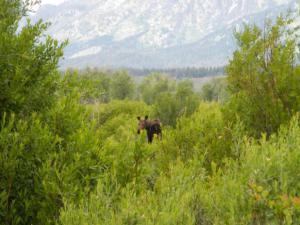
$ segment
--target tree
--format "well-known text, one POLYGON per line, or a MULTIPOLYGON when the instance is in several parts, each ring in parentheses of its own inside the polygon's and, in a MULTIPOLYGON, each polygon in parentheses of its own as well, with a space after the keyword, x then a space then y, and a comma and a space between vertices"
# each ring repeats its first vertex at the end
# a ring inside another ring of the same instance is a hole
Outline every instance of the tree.
POLYGON ((64 75, 64 79, 63 79, 61 91, 65 92, 74 91, 76 88, 79 95, 80 95, 80 99, 82 103, 96 103, 94 102, 103 103, 107 103, 110 99, 109 93, 110 91, 110 79, 109 75, 103 72, 95 70, 90 70, 88 69, 83 71, 71 70, 67 70, 64 75))
POLYGON ((193 89, 193 84, 192 82, 188 80, 186 80, 179 82, 177 85, 175 97, 179 105, 179 110, 180 108, 179 115, 180 116, 184 115, 188 116, 192 114, 198 107, 200 99, 199 99, 198 95, 196 95, 193 89))
POLYGON ((105 103, 109 102, 110 98, 109 94, 110 90, 110 79, 111 81, 109 74, 95 69, 96 70, 87 70, 82 72, 84 73, 81 74, 84 85, 86 85, 90 88, 87 92, 85 97, 93 100, 94 101, 105 103))
POLYGON ((114 74, 113 74, 111 82, 111 97, 114 99, 121 100, 133 98, 135 90, 135 85, 133 80, 131 76, 129 76, 127 72, 123 71, 119 71, 114 74))
POLYGON ((236 35, 238 46, 238 50, 234 53, 233 58, 226 69, 228 76, 228 80, 229 90, 232 95, 231 99, 225 110, 226 114, 229 118, 234 120, 238 117, 248 129, 249 133, 257 137, 263 132, 269 135, 277 131, 280 125, 288 121, 295 113, 299 111, 300 101, 300 67, 296 64, 297 60, 296 54, 297 50, 298 38, 296 34, 297 29, 292 26, 294 20, 290 14, 287 17, 279 16, 274 24, 268 19, 263 30, 255 25, 245 25, 244 30, 236 35))
POLYGON ((201 95, 202 99, 206 101, 210 101, 225 102, 228 98, 227 87, 227 83, 225 78, 214 78, 208 83, 204 84, 201 90, 201 95))
POLYGON ((167 76, 158 73, 154 73, 144 78, 139 88, 140 94, 141 92, 141 97, 143 101, 150 105, 154 103, 157 99, 157 97, 161 95, 163 93, 175 91, 175 82, 174 82, 167 76))
POLYGON ((43 33, 49 25, 40 21, 32 25, 28 19, 23 27, 18 26, 29 10, 37 1, 9 0, 0 0, 0 118, 1 122, 0 129, 0 208, 0 224, 54 224, 52 220, 58 216, 61 199, 60 193, 50 188, 54 187, 45 183, 43 171, 44 162, 49 159, 50 154, 56 151, 59 144, 57 136, 51 132, 50 128, 41 121, 40 117, 41 113, 32 113, 44 111, 50 108, 55 101, 55 94, 59 80, 59 73, 57 69, 58 62, 63 53, 63 48, 67 42, 60 44, 43 33))
POLYGON ((159 95, 157 97, 155 101, 154 108, 154 112, 155 116, 159 118, 163 123, 168 125, 175 126, 178 118, 182 116, 188 116, 192 114, 198 107, 200 98, 194 93, 193 88, 193 84, 189 81, 186 80, 179 83, 177 85, 175 92, 163 92, 159 95))
POLYGON ((33 111, 40 111, 52 105, 59 75, 57 68, 58 62, 63 53, 63 48, 67 42, 60 44, 55 40, 50 37, 43 34, 49 25, 40 21, 33 25, 28 18, 25 25, 19 30, 18 29, 21 19, 25 16, 29 9, 35 2, 29 1, 24 2, 20 0, 0 0, 0 72, 1 76, 0 81, 0 119, 4 112, 12 112, 24 115, 29 114, 33 111))

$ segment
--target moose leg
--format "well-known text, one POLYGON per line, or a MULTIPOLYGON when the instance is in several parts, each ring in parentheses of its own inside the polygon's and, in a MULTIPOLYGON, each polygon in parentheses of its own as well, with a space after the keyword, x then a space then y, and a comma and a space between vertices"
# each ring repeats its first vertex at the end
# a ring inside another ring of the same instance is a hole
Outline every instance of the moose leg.
POLYGON ((151 132, 150 131, 149 139, 149 143, 152 143, 154 134, 151 132))
POLYGON ((157 134, 160 140, 162 140, 162 131, 160 126, 157 126, 157 134))
POLYGON ((162 140, 162 133, 161 130, 158 134, 159 139, 162 140))
POLYGON ((148 143, 152 143, 153 137, 153 133, 149 130, 147 130, 147 133, 148 143))

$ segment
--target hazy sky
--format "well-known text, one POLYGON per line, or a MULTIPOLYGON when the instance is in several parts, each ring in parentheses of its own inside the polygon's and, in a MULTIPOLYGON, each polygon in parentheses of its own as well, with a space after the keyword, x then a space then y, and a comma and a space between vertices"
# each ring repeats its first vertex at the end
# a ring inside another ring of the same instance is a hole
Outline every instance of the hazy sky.
POLYGON ((55 4, 56 5, 64 1, 65 0, 42 0, 42 4, 55 4))

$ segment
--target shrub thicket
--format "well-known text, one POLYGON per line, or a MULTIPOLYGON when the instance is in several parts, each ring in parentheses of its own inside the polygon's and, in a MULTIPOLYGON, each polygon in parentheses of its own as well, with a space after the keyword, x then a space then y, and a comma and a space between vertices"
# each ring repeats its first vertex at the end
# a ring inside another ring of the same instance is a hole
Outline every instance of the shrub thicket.
POLYGON ((55 40, 48 36, 45 37, 43 33, 49 25, 40 21, 33 26, 28 20, 19 32, 18 27, 21 20, 30 4, 19 0, 0 0, 1 15, 0 24, 0 69, 1 73, 0 86, 0 117, 2 117, 4 112, 8 113, 10 112, 27 115, 34 111, 42 111, 50 107, 55 99, 55 92, 58 86, 59 74, 57 70, 58 61, 63 54, 62 50, 66 43, 60 44, 55 40))
POLYGON ((245 26, 244 31, 236 35, 239 47, 227 68, 228 77, 226 82, 217 80, 203 89, 202 96, 207 102, 201 102, 201 96, 194 91, 192 83, 188 81, 177 82, 159 74, 151 75, 138 84, 126 72, 118 72, 113 75, 95 70, 77 71, 70 70, 59 76, 57 65, 64 45, 50 38, 42 38, 47 25, 39 22, 35 25, 28 23, 17 33, 18 24, 29 5, 19 0, 0 0, 0 119, 0 224, 61 224, 65 225, 94 224, 205 224, 259 224, 300 224, 300 180, 298 166, 300 162, 300 131, 298 111, 299 105, 299 67, 295 62, 297 40, 289 18, 279 17, 275 24, 268 23, 264 32, 255 26, 245 26), (159 141, 155 138, 153 144, 147 144, 145 131, 138 135, 136 116, 160 117, 162 122, 163 140, 159 141), (229 92, 225 91, 228 82, 229 92))
POLYGON ((238 50, 234 53, 233 58, 226 69, 228 76, 228 85, 232 96, 227 108, 227 114, 232 121, 237 115, 247 127, 250 134, 259 137, 262 132, 266 133, 268 136, 277 131, 281 124, 289 121, 294 114, 299 111, 300 81, 299 77, 300 71, 300 67, 297 63, 298 42, 297 29, 293 28, 293 24, 292 13, 285 17, 279 16, 273 25, 271 21, 267 21, 263 30, 255 25, 245 25, 243 32, 236 33, 236 37, 238 45, 238 50))

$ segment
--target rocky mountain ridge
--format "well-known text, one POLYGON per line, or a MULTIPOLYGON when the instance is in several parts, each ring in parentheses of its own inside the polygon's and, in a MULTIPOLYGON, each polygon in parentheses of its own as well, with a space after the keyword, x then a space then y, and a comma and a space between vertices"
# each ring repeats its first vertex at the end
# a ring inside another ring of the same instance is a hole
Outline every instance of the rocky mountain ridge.
POLYGON ((84 67, 88 66, 109 67, 127 67, 146 68, 157 67, 161 68, 195 66, 216 66, 226 64, 235 46, 232 33, 234 29, 239 27, 243 23, 253 22, 260 23, 267 17, 274 17, 288 8, 294 8, 297 0, 113 0, 68 0, 59 5, 43 5, 33 17, 33 21, 41 18, 52 23, 49 33, 59 40, 69 39, 70 44, 66 50, 66 57, 61 63, 62 67, 84 67))

